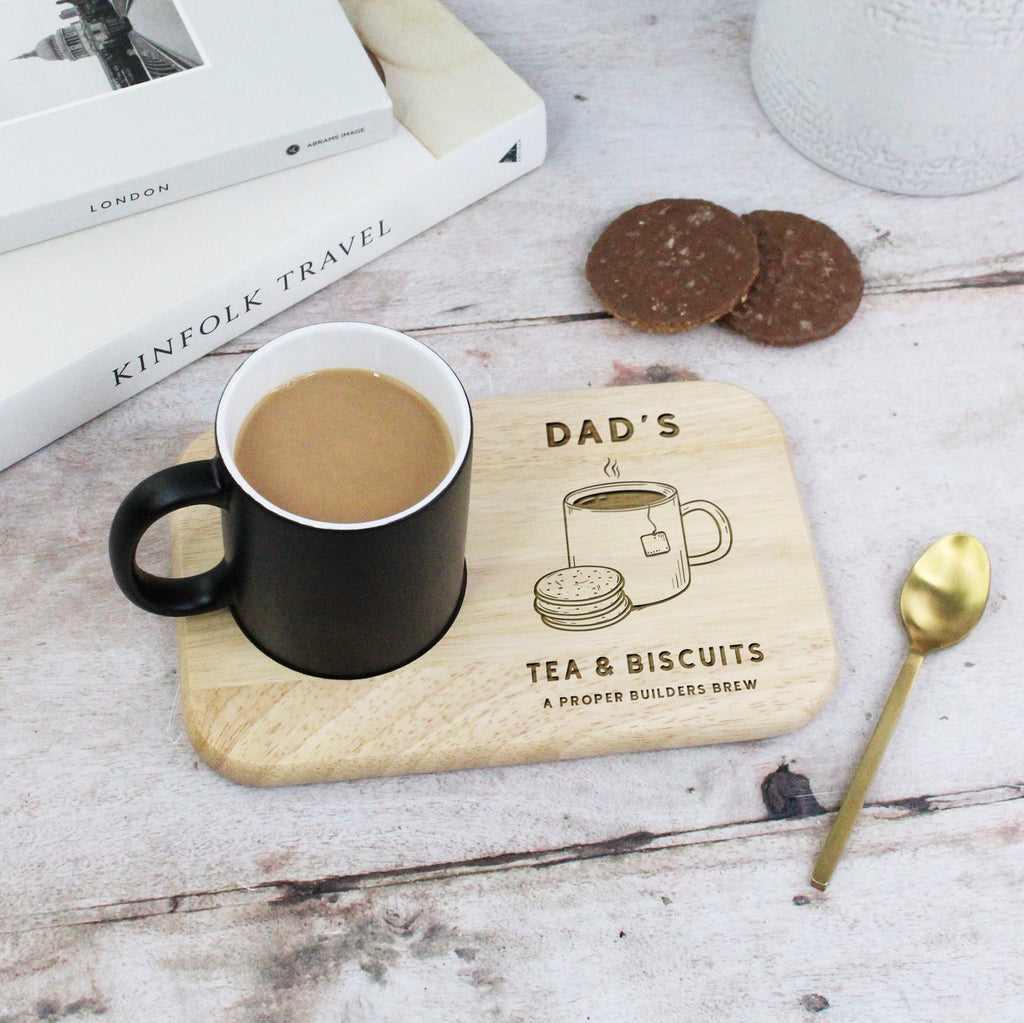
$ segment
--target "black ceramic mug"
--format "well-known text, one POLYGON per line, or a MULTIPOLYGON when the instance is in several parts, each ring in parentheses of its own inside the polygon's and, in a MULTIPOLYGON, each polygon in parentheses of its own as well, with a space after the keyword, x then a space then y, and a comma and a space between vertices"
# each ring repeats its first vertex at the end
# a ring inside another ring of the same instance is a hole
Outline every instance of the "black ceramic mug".
POLYGON ((386 327, 359 323, 326 323, 299 329, 266 344, 241 365, 223 391, 215 418, 216 455, 212 459, 179 464, 160 471, 138 484, 122 502, 111 525, 109 551, 115 579, 130 601, 158 615, 185 616, 227 607, 249 640, 276 661, 306 674, 332 678, 364 678, 397 668, 424 653, 446 632, 459 611, 465 588, 465 551, 472 453, 472 416, 468 399, 458 377, 438 355, 418 341, 386 327), (264 396, 294 378, 332 367, 379 372, 414 389, 434 407, 449 428, 455 460, 440 484, 422 500, 396 514, 370 522, 331 523, 303 518, 274 505, 247 482, 235 463, 235 445, 245 417, 264 396), (154 522, 178 508, 205 503, 221 507, 224 560, 204 573, 181 579, 155 576, 139 567, 136 556, 140 539, 154 522))

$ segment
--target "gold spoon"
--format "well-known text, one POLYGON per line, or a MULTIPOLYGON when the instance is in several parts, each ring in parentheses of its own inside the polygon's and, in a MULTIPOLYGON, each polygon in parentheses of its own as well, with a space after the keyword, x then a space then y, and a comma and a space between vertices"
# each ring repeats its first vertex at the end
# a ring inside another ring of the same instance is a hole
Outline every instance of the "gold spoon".
POLYGON ((894 684, 812 872, 811 885, 824 891, 841 855, 926 653, 954 645, 966 637, 980 619, 987 601, 990 581, 989 560, 981 543, 971 535, 951 534, 939 539, 922 554, 907 576, 900 598, 901 617, 910 643, 910 650, 894 684))

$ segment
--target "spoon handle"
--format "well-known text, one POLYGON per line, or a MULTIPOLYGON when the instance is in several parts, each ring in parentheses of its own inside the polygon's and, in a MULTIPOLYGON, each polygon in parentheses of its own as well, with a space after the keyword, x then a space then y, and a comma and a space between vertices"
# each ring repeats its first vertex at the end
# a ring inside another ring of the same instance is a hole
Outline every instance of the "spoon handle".
POLYGON ((855 821, 863 806, 866 795, 892 735, 923 660, 923 654, 910 651, 893 685, 878 721, 865 749, 812 872, 811 885, 817 889, 824 891, 845 847, 855 821))

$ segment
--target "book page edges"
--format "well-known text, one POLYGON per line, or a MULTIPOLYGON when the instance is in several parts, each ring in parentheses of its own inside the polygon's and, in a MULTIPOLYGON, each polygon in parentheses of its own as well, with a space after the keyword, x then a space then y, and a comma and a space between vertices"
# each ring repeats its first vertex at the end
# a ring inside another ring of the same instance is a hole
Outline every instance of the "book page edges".
POLYGON ((359 39, 381 61, 396 117, 436 158, 443 156, 494 127, 543 102, 540 97, 458 19, 435 0, 340 0, 359 39))

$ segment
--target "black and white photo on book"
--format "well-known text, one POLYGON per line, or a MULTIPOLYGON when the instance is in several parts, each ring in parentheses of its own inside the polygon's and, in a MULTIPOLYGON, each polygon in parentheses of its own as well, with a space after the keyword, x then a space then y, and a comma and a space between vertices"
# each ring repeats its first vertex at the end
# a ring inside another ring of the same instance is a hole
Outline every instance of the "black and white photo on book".
POLYGON ((7 40, 8 50, 16 43, 27 47, 22 53, 10 54, 0 68, 0 123, 149 82, 202 66, 204 61, 198 45, 174 0, 60 0, 56 3, 0 3, 0 38, 7 40))

